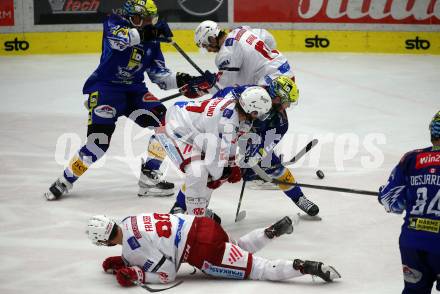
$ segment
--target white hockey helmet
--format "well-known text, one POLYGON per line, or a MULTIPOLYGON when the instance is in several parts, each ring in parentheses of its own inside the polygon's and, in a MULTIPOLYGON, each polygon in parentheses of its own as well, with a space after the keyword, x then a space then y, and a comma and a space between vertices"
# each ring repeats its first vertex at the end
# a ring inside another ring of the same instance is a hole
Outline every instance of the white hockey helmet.
POLYGON ((108 245, 105 243, 109 240, 115 225, 117 226, 115 221, 109 218, 104 215, 95 215, 90 218, 88 223, 86 232, 90 240, 96 245, 108 245))
POLYGON ((195 31, 195 42, 198 47, 201 48, 208 46, 210 44, 209 39, 209 37, 212 37, 217 38, 221 31, 217 23, 213 21, 209 20, 208 20, 201 22, 198 26, 195 31))
POLYGON ((240 96, 239 101, 241 108, 248 114, 252 114, 250 113, 256 112, 258 119, 263 120, 265 119, 272 106, 272 100, 270 96, 267 91, 263 88, 258 86, 253 86, 244 90, 240 96))

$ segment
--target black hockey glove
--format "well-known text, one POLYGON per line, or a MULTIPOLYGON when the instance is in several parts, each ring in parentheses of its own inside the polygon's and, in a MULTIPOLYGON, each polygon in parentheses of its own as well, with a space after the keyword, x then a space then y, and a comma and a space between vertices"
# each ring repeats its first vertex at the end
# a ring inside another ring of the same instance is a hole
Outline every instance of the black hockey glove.
POLYGON ((173 34, 169 26, 165 21, 161 20, 155 25, 148 25, 143 28, 144 29, 139 30, 141 41, 145 42, 150 41, 172 42, 171 41, 172 36, 173 38, 173 34))

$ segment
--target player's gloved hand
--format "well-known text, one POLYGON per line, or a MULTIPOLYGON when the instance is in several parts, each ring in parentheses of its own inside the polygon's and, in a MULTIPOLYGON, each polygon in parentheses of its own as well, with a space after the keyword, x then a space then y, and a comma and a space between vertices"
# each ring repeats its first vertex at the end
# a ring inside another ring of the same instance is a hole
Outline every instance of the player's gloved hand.
POLYGON ((151 41, 172 42, 171 38, 173 37, 173 34, 169 26, 165 21, 161 20, 159 20, 154 26, 152 25, 148 25, 143 28, 139 31, 140 37, 143 42, 147 41, 151 41))
POLYGON ((144 283, 144 273, 142 269, 137 266, 133 266, 131 267, 125 267, 118 270, 117 270, 116 274, 116 278, 118 282, 121 286, 126 287, 134 285, 134 282, 144 283))
POLYGON ((115 274, 116 274, 116 271, 126 266, 121 256, 113 256, 111 257, 106 258, 102 264, 103 269, 106 273, 115 274))
POLYGON ((241 175, 241 171, 239 167, 237 166, 232 166, 230 169, 230 174, 227 180, 230 183, 236 183, 240 181, 242 177, 241 175))
POLYGON ((177 72, 176 75, 176 79, 177 87, 180 88, 187 84, 190 80, 194 79, 195 77, 189 74, 181 72, 177 72))
POLYGON ((183 86, 180 90, 183 95, 189 98, 196 98, 204 95, 208 93, 208 90, 215 86, 217 79, 217 75, 208 71, 204 71, 206 72, 202 75, 197 77, 194 77, 187 82, 187 84, 183 86))
POLYGON ((222 178, 219 178, 221 179, 209 181, 207 184, 207 187, 214 190, 218 188, 224 183, 226 182, 226 179, 222 178))

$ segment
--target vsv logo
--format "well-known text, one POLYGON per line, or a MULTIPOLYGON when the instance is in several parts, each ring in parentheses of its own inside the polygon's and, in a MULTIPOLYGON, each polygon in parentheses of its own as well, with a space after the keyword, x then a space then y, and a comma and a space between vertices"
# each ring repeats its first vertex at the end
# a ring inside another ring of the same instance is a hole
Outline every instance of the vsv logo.
POLYGON ((6 41, 4 44, 5 48, 3 49, 6 51, 14 51, 12 50, 19 51, 21 50, 26 51, 30 46, 30 44, 26 41, 20 41, 16 38, 12 41, 6 41))
POLYGON ((330 44, 330 40, 326 38, 321 38, 317 35, 316 34, 314 38, 306 38, 305 41, 305 47, 310 48, 327 48, 330 44))
POLYGON ((420 50, 418 49, 426 50, 430 48, 430 42, 427 40, 422 39, 417 36, 416 37, 415 39, 409 39, 405 41, 406 46, 405 48, 409 50, 413 50, 415 49, 420 50))

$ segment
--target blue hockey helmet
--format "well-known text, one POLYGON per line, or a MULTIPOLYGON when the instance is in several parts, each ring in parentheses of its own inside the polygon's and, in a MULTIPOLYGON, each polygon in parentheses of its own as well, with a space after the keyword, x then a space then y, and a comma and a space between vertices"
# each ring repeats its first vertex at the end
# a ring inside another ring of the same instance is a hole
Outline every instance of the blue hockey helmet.
POLYGON ((431 135, 431 139, 434 140, 440 139, 440 111, 438 111, 434 116, 430 123, 429 128, 431 135))

